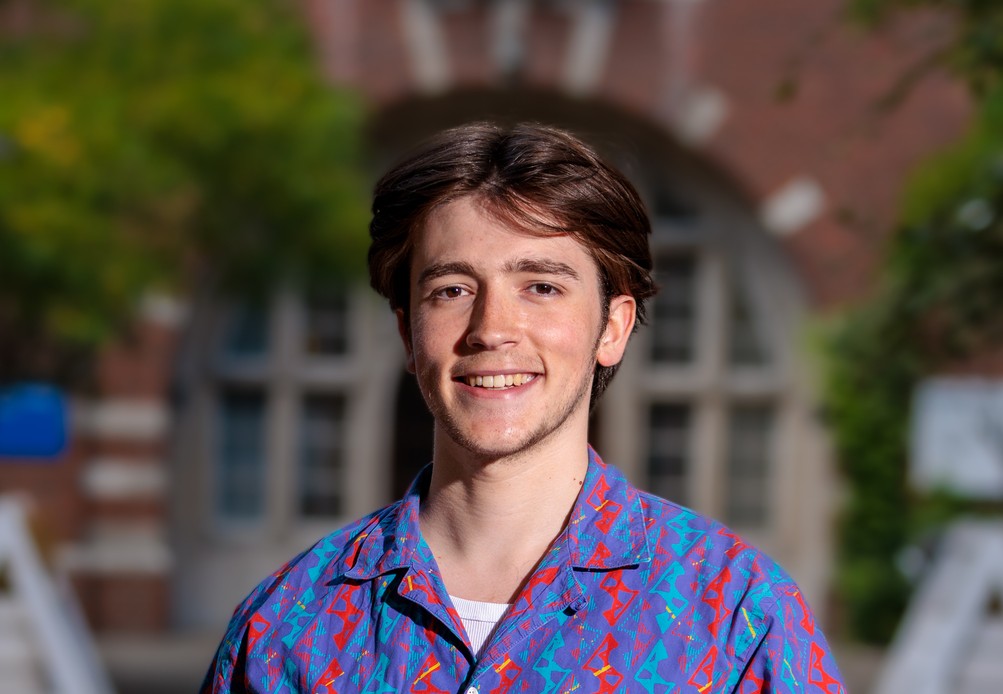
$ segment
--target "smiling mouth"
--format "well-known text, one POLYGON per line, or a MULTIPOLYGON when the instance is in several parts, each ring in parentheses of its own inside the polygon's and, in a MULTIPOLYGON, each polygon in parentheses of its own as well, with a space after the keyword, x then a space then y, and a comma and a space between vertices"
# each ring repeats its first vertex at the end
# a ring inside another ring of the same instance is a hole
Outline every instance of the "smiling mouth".
POLYGON ((465 376, 458 379, 470 386, 498 390, 517 387, 530 382, 535 379, 537 375, 532 373, 517 373, 515 374, 508 374, 465 376))

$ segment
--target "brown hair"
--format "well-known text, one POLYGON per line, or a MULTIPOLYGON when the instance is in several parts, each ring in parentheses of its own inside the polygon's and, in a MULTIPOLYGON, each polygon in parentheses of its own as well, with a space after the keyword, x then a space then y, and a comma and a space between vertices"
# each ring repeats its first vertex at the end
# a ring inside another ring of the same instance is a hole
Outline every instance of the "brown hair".
MULTIPOLYGON (((375 189, 370 230, 372 241, 368 255, 371 286, 388 299, 392 308, 409 311, 410 261, 415 229, 420 229, 434 209, 464 196, 476 195, 497 218, 527 232, 541 235, 568 234, 582 244, 594 258, 599 270, 605 315, 614 296, 631 295, 637 302, 637 324, 646 322, 645 301, 657 291, 651 276, 652 260, 649 245, 651 226, 639 194, 623 175, 602 161, 596 152, 565 130, 536 124, 521 124, 508 128, 488 123, 473 123, 441 132, 380 178, 375 189)), ((592 388, 592 405, 605 389, 617 368, 597 365, 592 388)))

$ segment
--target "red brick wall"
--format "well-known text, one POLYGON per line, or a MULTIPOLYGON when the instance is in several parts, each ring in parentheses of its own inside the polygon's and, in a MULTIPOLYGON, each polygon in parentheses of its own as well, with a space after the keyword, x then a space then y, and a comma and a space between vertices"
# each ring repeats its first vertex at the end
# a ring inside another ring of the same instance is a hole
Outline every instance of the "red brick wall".
MULTIPOLYGON (((936 69, 921 75, 896 104, 889 103, 905 76, 950 38, 951 26, 941 14, 912 14, 873 31, 854 24, 846 17, 846 0, 708 0, 693 4, 687 46, 674 45, 672 3, 655 0, 623 0, 616 4, 610 50, 597 91, 582 102, 583 109, 596 100, 662 125, 667 138, 675 137, 670 117, 674 88, 710 87, 725 95, 728 112, 720 131, 699 147, 700 153, 732 176, 753 207, 794 177, 808 176, 819 184, 827 199, 824 214, 783 241, 811 299, 821 308, 861 298, 872 285, 887 235, 894 221, 905 178, 915 165, 962 134, 971 112, 964 86, 936 69)), ((469 9, 444 12, 441 27, 449 39, 450 89, 530 87, 563 91, 562 72, 572 21, 570 11, 544 5, 533 8, 525 35, 525 64, 514 82, 499 74, 491 61, 489 19, 485 3, 470 2, 469 9)), ((422 96, 412 78, 399 0, 372 0, 355 5, 351 43, 359 48, 353 59, 328 68, 332 77, 359 88, 377 108, 422 96)), ((315 25, 322 54, 331 55, 333 43, 348 40, 335 22, 315 25)), ((327 0, 306 0, 316 17, 327 0)))
POLYGON ((926 157, 955 140, 964 129, 971 111, 964 86, 935 69, 916 82, 897 104, 889 102, 903 84, 903 77, 951 38, 951 26, 941 15, 917 13, 871 32, 848 21, 843 0, 759 0, 751 2, 708 2, 700 23, 698 73, 735 100, 735 112, 709 147, 710 155, 738 173, 752 199, 760 199, 792 177, 806 173, 822 183, 829 205, 824 217, 786 242, 803 280, 818 304, 824 306, 861 297, 871 285, 888 231, 892 228, 904 182, 910 171, 926 157))
MULTIPOLYGON (((127 335, 103 351, 96 367, 96 383, 100 397, 169 406, 168 395, 174 372, 174 361, 178 335, 176 328, 152 321, 140 320, 127 335)), ((109 572, 76 575, 76 585, 81 588, 81 602, 93 628, 103 631, 163 631, 169 622, 169 577, 166 573, 128 572, 109 572)), ((151 497, 132 498, 88 499, 85 504, 87 521, 123 528, 146 524, 162 528, 166 538, 169 515, 168 499, 164 494, 151 497)), ((162 436, 144 440, 93 435, 89 442, 92 457, 111 456, 128 464, 143 465, 153 461, 166 468, 168 451, 167 438, 169 431, 165 430, 162 436)))
POLYGON ((73 580, 73 587, 80 600, 87 621, 94 631, 107 633, 112 632, 156 633, 165 630, 169 622, 169 584, 167 576, 154 576, 146 574, 122 574, 111 575, 76 575, 73 580))
POLYGON ((78 441, 73 441, 65 454, 58 460, 51 462, 39 462, 34 460, 0 459, 0 494, 12 493, 27 501, 31 522, 38 534, 51 549, 57 543, 77 538, 85 517, 85 504, 79 493, 78 479, 83 457, 84 446, 78 441))
MULTIPOLYGON (((72 431, 70 448, 60 460, 50 463, 5 460, 0 465, 0 493, 13 491, 29 501, 33 528, 45 555, 55 563, 60 555, 59 548, 71 548, 73 553, 85 552, 97 526, 128 529, 144 525, 166 529, 169 512, 166 495, 138 498, 94 498, 87 494, 82 480, 91 461, 110 458, 129 464, 143 465, 152 460, 166 467, 168 445, 165 435, 152 438, 108 437, 85 429, 72 431)), ((155 403, 166 407, 178 332, 160 323, 140 320, 130 332, 104 350, 97 360, 95 372, 96 391, 80 402, 81 408, 105 398, 138 403, 155 403)), ((122 572, 91 567, 81 568, 71 565, 72 577, 84 610, 92 626, 99 631, 160 631, 168 625, 168 575, 155 571, 122 572)), ((70 419, 86 420, 78 410, 70 419)))

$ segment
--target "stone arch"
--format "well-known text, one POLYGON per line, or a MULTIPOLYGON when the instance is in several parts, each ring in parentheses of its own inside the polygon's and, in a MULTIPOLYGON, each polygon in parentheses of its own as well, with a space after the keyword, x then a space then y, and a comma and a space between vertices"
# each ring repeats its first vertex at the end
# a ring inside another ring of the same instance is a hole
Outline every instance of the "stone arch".
MULTIPOLYGON (((384 169, 411 146, 442 129, 476 120, 512 123, 527 120, 556 125, 577 132, 627 174, 640 189, 653 216, 685 216, 687 203, 718 211, 719 221, 714 234, 740 272, 748 272, 739 257, 753 258, 772 267, 771 288, 756 290, 759 294, 769 293, 787 296, 786 305, 771 318, 773 330, 790 331, 809 301, 780 241, 770 234, 760 220, 760 203, 754 191, 747 190, 735 174, 709 154, 689 148, 661 123, 607 101, 578 98, 557 92, 515 87, 476 89, 460 89, 440 95, 403 98, 381 108, 368 123, 367 136, 379 171, 384 169)), ((765 296, 759 296, 760 303, 768 303, 765 296)))
POLYGON ((466 88, 439 95, 404 97, 384 105, 376 112, 367 125, 368 139, 381 166, 390 163, 400 152, 444 128, 475 120, 488 120, 501 123, 511 123, 527 120, 557 125, 578 133, 630 173, 630 168, 643 160, 658 159, 686 169, 690 174, 714 182, 714 186, 745 204, 755 206, 757 201, 744 190, 739 179, 710 155, 689 148, 669 129, 643 112, 632 111, 612 101, 580 98, 556 91, 516 86, 493 88, 466 88))

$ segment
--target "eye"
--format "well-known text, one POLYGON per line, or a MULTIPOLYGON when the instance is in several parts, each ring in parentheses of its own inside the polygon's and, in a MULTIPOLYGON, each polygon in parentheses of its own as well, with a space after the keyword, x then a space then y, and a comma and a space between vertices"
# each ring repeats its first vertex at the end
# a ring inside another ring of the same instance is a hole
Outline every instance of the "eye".
POLYGON ((433 297, 444 299, 455 299, 464 296, 467 292, 463 287, 455 285, 444 287, 437 290, 433 293, 433 297))
POLYGON ((530 290, 535 294, 541 296, 553 296, 560 293, 558 289, 553 285, 548 283, 540 282, 539 283, 535 283, 530 286, 530 290))

